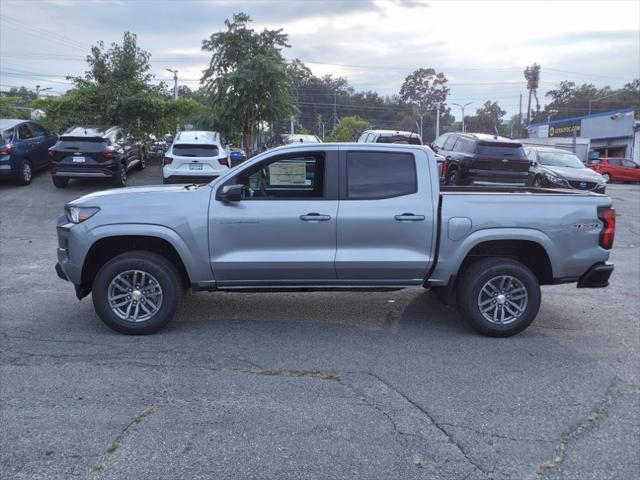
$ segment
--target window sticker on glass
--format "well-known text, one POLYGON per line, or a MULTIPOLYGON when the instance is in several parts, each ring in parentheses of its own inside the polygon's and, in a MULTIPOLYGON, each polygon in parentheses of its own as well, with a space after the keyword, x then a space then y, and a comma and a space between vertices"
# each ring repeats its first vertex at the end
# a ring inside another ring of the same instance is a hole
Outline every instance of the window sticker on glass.
POLYGON ((269 165, 269 177, 271 186, 291 186, 306 185, 306 164, 303 162, 277 162, 269 165))

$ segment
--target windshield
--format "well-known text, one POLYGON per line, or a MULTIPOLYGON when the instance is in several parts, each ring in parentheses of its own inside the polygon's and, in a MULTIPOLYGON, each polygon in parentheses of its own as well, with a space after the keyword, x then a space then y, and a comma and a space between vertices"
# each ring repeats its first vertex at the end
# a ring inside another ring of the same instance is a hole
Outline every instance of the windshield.
POLYGON ((548 166, 574 168, 581 169, 585 167, 578 157, 571 153, 555 152, 548 152, 538 151, 538 160, 540 164, 548 166))

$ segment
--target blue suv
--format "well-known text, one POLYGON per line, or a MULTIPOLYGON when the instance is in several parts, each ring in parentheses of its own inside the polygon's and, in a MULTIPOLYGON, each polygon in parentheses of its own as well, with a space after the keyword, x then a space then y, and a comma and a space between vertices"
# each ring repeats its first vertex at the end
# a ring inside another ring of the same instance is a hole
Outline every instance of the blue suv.
POLYGON ((51 164, 48 149, 57 142, 58 136, 54 133, 48 131, 35 122, 22 119, 0 119, 0 179, 11 179, 22 185, 27 185, 31 183, 34 171, 46 168, 51 164))

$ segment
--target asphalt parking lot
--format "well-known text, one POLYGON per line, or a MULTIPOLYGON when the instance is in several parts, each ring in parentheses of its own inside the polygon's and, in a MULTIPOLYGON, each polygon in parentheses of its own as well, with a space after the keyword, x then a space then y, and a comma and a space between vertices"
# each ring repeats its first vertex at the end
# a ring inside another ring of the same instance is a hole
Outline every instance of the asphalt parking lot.
MULTIPOLYGON (((40 173, 29 187, 0 184, 0 411, 0 477, 10 479, 175 479, 179 478, 326 479, 351 478, 490 479, 633 479, 640 469, 640 185, 609 185, 619 217, 612 261, 617 265, 609 289, 577 290, 573 284, 543 288, 543 304, 536 322, 521 335, 504 340, 475 335, 458 317, 454 308, 443 306, 423 288, 386 293, 189 294, 177 320, 159 335, 129 338, 112 332, 96 317, 89 297, 78 303, 71 285, 58 279, 54 271, 56 241, 55 224, 65 202, 90 191, 109 187, 105 182, 72 182, 66 190, 55 189, 47 173, 40 173)), ((130 174, 130 185, 160 183, 159 166, 130 174)))

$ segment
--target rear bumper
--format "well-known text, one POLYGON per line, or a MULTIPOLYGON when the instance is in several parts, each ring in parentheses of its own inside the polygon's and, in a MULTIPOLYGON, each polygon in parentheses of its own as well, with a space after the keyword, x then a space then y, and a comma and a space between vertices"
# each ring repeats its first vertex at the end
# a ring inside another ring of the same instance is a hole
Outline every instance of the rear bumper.
POLYGON ((582 275, 578 281, 577 288, 603 288, 609 286, 609 279, 614 269, 614 264, 607 262, 601 262, 593 265, 582 275))
POLYGON ((119 163, 113 162, 101 165, 97 164, 78 165, 62 164, 51 164, 51 175, 55 177, 67 177, 90 178, 110 178, 117 174, 119 170, 119 163))
POLYGON ((167 183, 186 183, 190 184, 195 183, 208 183, 215 179, 220 175, 195 175, 191 176, 183 175, 172 175, 164 178, 167 183))

